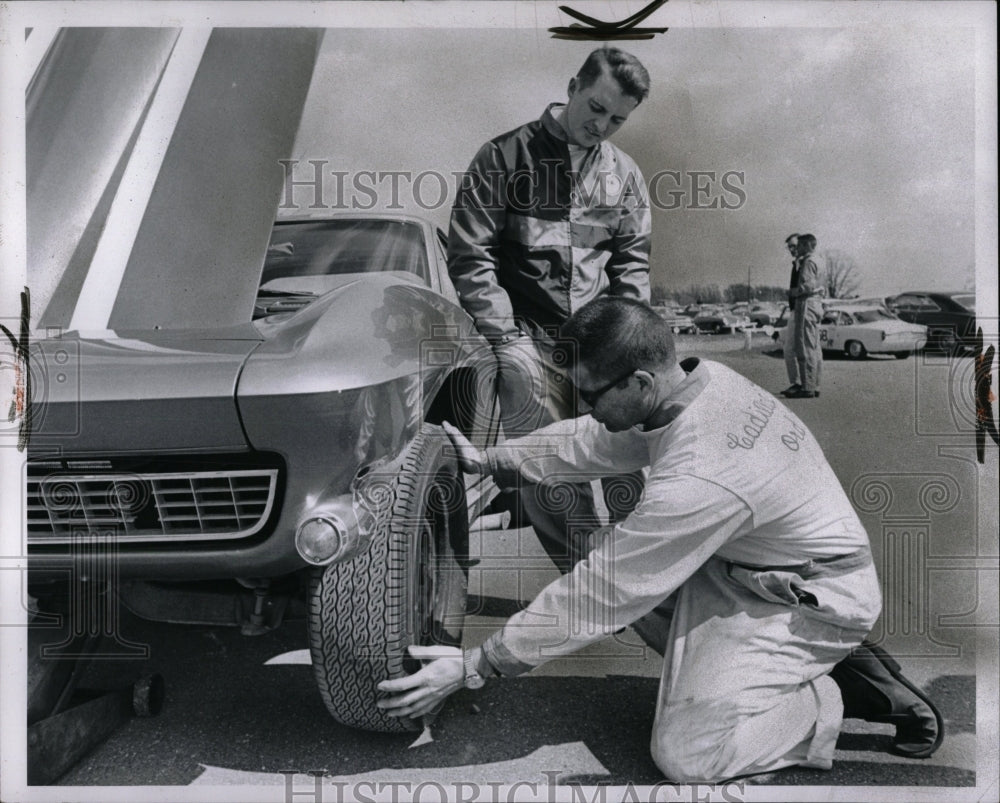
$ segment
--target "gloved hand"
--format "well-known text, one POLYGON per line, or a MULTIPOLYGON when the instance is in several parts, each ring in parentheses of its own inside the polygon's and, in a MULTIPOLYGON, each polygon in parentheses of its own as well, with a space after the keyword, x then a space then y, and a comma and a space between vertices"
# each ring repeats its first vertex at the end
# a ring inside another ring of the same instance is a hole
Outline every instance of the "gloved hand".
POLYGON ((377 688, 381 691, 393 693, 393 696, 377 701, 376 705, 392 717, 418 717, 434 713, 448 696, 464 686, 465 676, 462 650, 458 647, 413 645, 408 648, 411 656, 429 662, 414 674, 398 679, 382 681, 377 688))

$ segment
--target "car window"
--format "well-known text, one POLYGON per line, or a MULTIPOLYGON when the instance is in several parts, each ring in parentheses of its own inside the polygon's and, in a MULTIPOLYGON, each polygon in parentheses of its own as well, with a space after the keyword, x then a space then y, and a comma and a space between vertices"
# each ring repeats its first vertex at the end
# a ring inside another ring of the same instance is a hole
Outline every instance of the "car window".
POLYGON ((386 220, 335 219, 329 220, 279 223, 273 228, 261 279, 261 286, 276 279, 393 271, 414 274, 429 284, 427 257, 422 229, 418 224, 406 221, 386 220))
POLYGON ((855 311, 854 316, 857 323, 874 323, 889 320, 895 320, 895 317, 880 308, 872 308, 871 310, 855 311))
POLYGON ((952 299, 958 304, 970 312, 975 312, 975 294, 962 294, 952 296, 952 299))

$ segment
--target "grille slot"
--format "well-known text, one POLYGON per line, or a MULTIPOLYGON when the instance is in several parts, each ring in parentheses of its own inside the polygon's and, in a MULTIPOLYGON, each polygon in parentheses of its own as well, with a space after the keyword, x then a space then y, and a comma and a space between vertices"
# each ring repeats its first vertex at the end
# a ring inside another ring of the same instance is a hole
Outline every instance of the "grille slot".
POLYGON ((118 541, 178 541, 245 538, 261 530, 269 517, 274 504, 278 469, 248 469, 241 470, 159 473, 50 473, 44 476, 29 476, 27 484, 27 526, 29 543, 63 543, 71 541, 74 533, 89 529, 116 529, 118 541))

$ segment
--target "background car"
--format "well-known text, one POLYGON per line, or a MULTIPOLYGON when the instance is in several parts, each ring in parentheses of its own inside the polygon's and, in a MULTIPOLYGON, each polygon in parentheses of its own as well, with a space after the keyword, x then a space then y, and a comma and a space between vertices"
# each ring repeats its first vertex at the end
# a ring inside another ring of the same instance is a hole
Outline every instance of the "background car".
POLYGON ((693 318, 693 322, 701 332, 714 333, 728 333, 745 330, 753 327, 750 319, 743 315, 736 314, 722 306, 704 306, 693 318))
MULTIPOLYGON (((886 310, 875 306, 827 302, 819 328, 819 334, 822 350, 840 353, 854 359, 861 359, 870 354, 890 354, 902 360, 926 345, 927 336, 926 327, 901 321, 886 310)), ((782 343, 791 335, 787 326, 777 330, 773 336, 777 342, 782 343)))
POLYGON ((690 316, 684 314, 681 309, 664 306, 655 306, 651 308, 658 313, 670 326, 673 334, 694 334, 698 332, 698 329, 690 316))
POLYGON ((757 328, 761 328, 765 326, 774 326, 784 310, 786 305, 774 303, 751 304, 747 316, 750 320, 757 328))
POLYGON ((928 346, 951 352, 958 348, 975 348, 977 327, 975 308, 975 294, 967 291, 930 292, 906 292, 886 298, 886 303, 890 310, 902 320, 926 326, 928 331, 928 346))

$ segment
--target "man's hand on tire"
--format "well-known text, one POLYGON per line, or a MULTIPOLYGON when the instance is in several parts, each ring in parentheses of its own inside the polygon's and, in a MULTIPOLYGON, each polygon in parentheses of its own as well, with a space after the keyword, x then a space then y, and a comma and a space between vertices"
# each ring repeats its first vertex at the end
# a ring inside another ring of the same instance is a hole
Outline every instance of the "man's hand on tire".
POLYGON ((441 426, 448 435, 457 454, 459 468, 465 473, 482 475, 489 473, 489 465, 485 453, 477 449, 456 427, 445 421, 441 426))
POLYGON ((380 691, 392 693, 390 697, 377 701, 376 705, 390 716, 414 718, 434 713, 449 695, 463 687, 465 677, 462 650, 456 647, 412 645, 408 648, 412 656, 428 663, 415 673, 406 677, 383 681, 377 687, 380 691))

